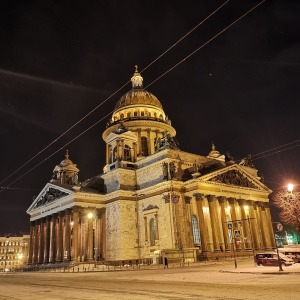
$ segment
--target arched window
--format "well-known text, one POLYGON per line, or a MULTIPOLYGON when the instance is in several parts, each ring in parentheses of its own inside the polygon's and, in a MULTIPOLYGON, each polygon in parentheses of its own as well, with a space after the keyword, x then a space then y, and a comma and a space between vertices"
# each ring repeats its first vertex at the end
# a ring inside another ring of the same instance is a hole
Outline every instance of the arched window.
POLYGON ((127 161, 132 161, 131 152, 131 148, 127 145, 125 145, 124 148, 124 160, 127 161))
POLYGON ((192 215, 192 227, 194 243, 197 244, 201 243, 200 242, 200 234, 198 224, 198 218, 194 215, 192 215))
POLYGON ((155 246, 156 234, 156 221, 153 217, 150 221, 150 246, 155 246))
POLYGON ((163 117, 161 113, 159 116, 160 119, 163 119, 163 117))
POLYGON ((120 114, 120 118, 121 120, 124 119, 124 114, 122 114, 124 113, 120 114))
POLYGON ((117 158, 117 147, 114 147, 113 151, 112 152, 112 157, 110 161, 115 162, 117 158))
POLYGON ((144 156, 148 156, 148 144, 147 139, 146 137, 142 137, 141 139, 142 149, 142 155, 144 156))
POLYGON ((142 111, 141 114, 141 116, 144 116, 144 111, 142 111))
POLYGON ((138 116, 138 112, 136 110, 134 113, 135 118, 136 117, 138 116))
POLYGON ((131 114, 131 112, 128 112, 127 114, 127 118, 130 118, 131 114))

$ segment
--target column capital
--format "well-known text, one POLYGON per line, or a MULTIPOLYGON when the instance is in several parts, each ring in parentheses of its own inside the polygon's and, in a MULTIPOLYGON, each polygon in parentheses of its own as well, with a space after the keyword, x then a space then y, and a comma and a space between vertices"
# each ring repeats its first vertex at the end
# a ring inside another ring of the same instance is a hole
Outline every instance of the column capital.
POLYGON ((195 197, 196 201, 202 201, 204 197, 205 196, 201 193, 194 193, 193 196, 195 197))
POLYGON ((65 215, 71 215, 72 211, 72 210, 73 209, 69 208, 64 211, 65 213, 65 215))
POLYGON ((106 210, 106 209, 107 208, 104 207, 96 209, 96 215, 99 217, 97 218, 101 218, 102 214, 104 214, 106 210))
POLYGON ((192 198, 193 197, 188 196, 184 196, 184 199, 186 204, 190 204, 190 202, 192 198))
POLYGON ((59 214, 55 213, 50 216, 52 216, 52 220, 53 220, 57 219, 58 215, 59 214))
POLYGON ((249 206, 253 206, 253 200, 245 200, 245 204, 249 206))
POLYGON ((245 205, 245 199, 238 199, 237 201, 239 204, 240 205, 245 205))
POLYGON ((77 206, 76 206, 72 207, 73 214, 75 212, 81 212, 82 208, 83 207, 77 206))
POLYGON ((234 204, 236 199, 237 198, 230 197, 229 199, 228 197, 228 201, 230 204, 234 204))
POLYGON ((226 197, 224 196, 218 196, 217 198, 219 202, 220 203, 224 203, 226 199, 226 197))
POLYGON ((65 211, 60 211, 57 213, 58 217, 62 217, 65 216, 65 211))
POLYGON ((206 195, 206 197, 208 201, 209 202, 213 202, 215 199, 215 195, 208 194, 210 195, 206 195))
POLYGON ((165 195, 163 195, 163 198, 166 204, 169 203, 170 203, 170 193, 169 193, 165 195))

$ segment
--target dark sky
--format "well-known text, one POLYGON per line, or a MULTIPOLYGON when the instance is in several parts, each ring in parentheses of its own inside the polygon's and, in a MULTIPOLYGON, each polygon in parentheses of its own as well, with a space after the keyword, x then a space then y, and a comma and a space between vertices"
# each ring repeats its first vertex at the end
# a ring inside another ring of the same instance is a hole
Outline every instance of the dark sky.
MULTIPOLYGON (((130 83, 108 100, 70 131, 35 158, 33 157, 130 80, 136 64, 142 70, 221 5, 225 1, 155 1, 116 1, 5 1, 1 2, 0 19, 0 102, 1 150, 0 187, 10 186, 0 193, 0 233, 29 231, 29 216, 25 213, 33 199, 50 179, 54 166, 64 159, 65 149, 69 150, 71 160, 78 165, 80 182, 102 173, 105 157, 105 146, 102 136, 108 117, 67 146, 70 141, 113 110, 118 99, 132 87, 130 83), (19 172, 11 174, 31 159, 19 172), (63 148, 48 159, 49 155, 63 148)), ((265 2, 146 89, 158 97, 177 132, 177 137, 181 150, 207 156, 211 148, 212 140, 221 154, 229 151, 237 162, 247 155, 252 154, 254 164, 265 179, 265 183, 274 191, 283 189, 288 181, 300 182, 300 126, 299 122, 300 62, 300 4, 295 1, 276 1, 266 0, 265 2)), ((232 0, 142 73, 146 87, 261 1, 232 0)), ((273 219, 278 218, 273 209, 273 219)))

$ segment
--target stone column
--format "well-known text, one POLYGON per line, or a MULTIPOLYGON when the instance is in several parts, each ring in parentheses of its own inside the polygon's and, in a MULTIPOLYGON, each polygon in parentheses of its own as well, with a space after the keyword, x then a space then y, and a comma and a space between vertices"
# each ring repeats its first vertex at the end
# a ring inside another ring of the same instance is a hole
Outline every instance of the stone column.
POLYGON ((265 202, 264 204, 266 215, 266 219, 267 227, 269 228, 269 232, 271 244, 272 248, 276 248, 276 243, 273 229, 273 225, 270 210, 270 204, 269 202, 265 202))
POLYGON ((59 212, 58 215, 58 220, 57 237, 57 247, 56 258, 56 262, 61 262, 63 261, 63 257, 62 253, 63 249, 63 220, 64 212, 59 212))
POLYGON ((112 145, 108 145, 108 164, 112 164, 114 160, 113 153, 112 145))
POLYGON ((111 148, 112 147, 108 144, 106 144, 106 165, 110 163, 109 160, 111 148))
POLYGON ((151 134, 151 129, 149 128, 146 129, 147 133, 147 139, 148 155, 154 154, 153 153, 151 145, 151 137, 150 132, 151 134))
POLYGON ((138 135, 138 156, 141 156, 142 155, 142 151, 141 138, 141 128, 139 128, 137 129, 138 135))
POLYGON ((226 221, 225 206, 225 199, 227 199, 223 196, 217 197, 220 204, 221 210, 221 215, 222 229, 224 241, 225 247, 225 251, 230 251, 231 249, 229 237, 228 230, 228 225, 226 221))
POLYGON ((137 160, 137 143, 135 142, 133 142, 133 162, 136 162, 137 160))
POLYGON ((106 257, 106 219, 105 208, 102 208, 101 211, 101 218, 100 222, 101 226, 101 257, 104 258, 106 257))
MULTIPOLYGON (((158 227, 159 229, 158 222, 158 216, 156 212, 155 214, 154 217, 155 215, 156 229, 156 240, 159 240, 159 232, 158 227)), ((139 227, 138 230, 140 230, 139 227)))
POLYGON ((261 221, 261 227, 262 237, 264 245, 264 248, 269 249, 267 250, 271 249, 271 243, 270 241, 268 228, 266 212, 265 211, 265 207, 263 202, 261 202, 259 206, 259 209, 261 221))
POLYGON ((144 229, 145 241, 148 241, 148 237, 147 222, 147 218, 145 215, 144 220, 144 229))
POLYGON ((241 210, 241 215, 243 227, 243 234, 245 239, 243 245, 244 243, 245 249, 252 249, 251 240, 252 239, 249 226, 248 219, 245 212, 245 200, 241 199, 239 199, 238 202, 240 206, 241 210))
POLYGON ((47 215, 46 220, 45 232, 44 239, 44 252, 43 263, 45 264, 49 263, 49 259, 50 237, 50 223, 51 217, 47 215))
POLYGON ((56 243, 56 229, 57 215, 55 214, 53 214, 50 226, 50 239, 49 256, 49 263, 54 263, 55 261, 56 243))
POLYGON ((33 252, 33 264, 37 264, 38 262, 38 239, 39 241, 38 237, 39 227, 40 222, 38 219, 35 223, 34 235, 33 252))
POLYGON ((93 236, 93 224, 94 218, 87 218, 88 224, 88 243, 87 256, 87 260, 91 261, 92 259, 93 261, 93 243, 94 245, 93 236))
POLYGON ((121 139, 121 143, 120 141, 121 147, 121 159, 124 160, 124 139, 121 139))
POLYGON ((45 219, 41 219, 40 221, 39 230, 39 234, 38 251, 38 264, 42 264, 43 262, 44 242, 44 231, 45 219))
POLYGON ((241 233, 241 229, 238 221, 237 220, 236 212, 235 208, 235 204, 236 202, 235 198, 228 198, 229 203, 230 205, 230 209, 232 224, 233 228, 232 233, 233 233, 233 237, 237 251, 241 251, 242 249, 241 237, 237 237, 235 236, 236 232, 234 231, 239 230, 241 233))
POLYGON ((216 217, 215 202, 215 196, 211 195, 208 195, 207 197, 209 205, 209 209, 211 221, 212 227, 212 233, 214 249, 214 252, 220 252, 220 246, 218 238, 219 233, 218 228, 216 217))
POLYGON ((34 222, 30 222, 30 241, 29 246, 28 263, 29 265, 33 263, 33 251, 34 253, 33 248, 34 244, 35 228, 35 222, 33 221, 34 222))
POLYGON ((256 206, 253 201, 249 201, 249 210, 250 222, 252 230, 254 245, 255 249, 260 249, 261 247, 260 236, 258 228, 258 222, 256 214, 256 206))
POLYGON ((71 228, 71 218, 70 216, 71 212, 68 208, 65 213, 65 217, 64 236, 64 249, 63 253, 64 253, 63 261, 65 262, 69 262, 71 258, 71 251, 70 244, 71 236, 70 238, 71 228))
POLYGON ((195 193, 193 196, 195 197, 197 206, 198 216, 200 231, 200 235, 202 252, 207 252, 209 251, 208 246, 208 233, 205 221, 203 210, 203 195, 199 193, 195 193))
POLYGON ((120 147, 121 149, 120 144, 120 139, 117 139, 116 142, 116 147, 117 147, 116 151, 117 149, 116 154, 116 159, 120 159, 121 158, 121 154, 120 147))
POLYGON ((78 248, 79 228, 79 212, 80 208, 75 206, 74 208, 73 206, 73 229, 72 242, 73 240, 72 247, 72 261, 78 261, 78 248))

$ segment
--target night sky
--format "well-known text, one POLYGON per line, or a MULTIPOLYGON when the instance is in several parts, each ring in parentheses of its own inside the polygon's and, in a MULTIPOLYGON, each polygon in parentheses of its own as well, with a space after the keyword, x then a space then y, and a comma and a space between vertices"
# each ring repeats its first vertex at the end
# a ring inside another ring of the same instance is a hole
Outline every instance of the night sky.
MULTIPOLYGON (((154 1, 111 0, 103 1, 5 1, 1 2, 0 19, 0 124, 1 128, 0 209, 0 233, 29 232, 29 217, 26 213, 34 198, 50 179, 55 166, 63 160, 68 148, 71 160, 80 168, 79 180, 83 181, 102 172, 105 161, 105 146, 102 136, 109 114, 120 97, 131 88, 130 79, 134 72, 134 66, 138 65, 144 79, 144 87, 158 98, 177 132, 180 150, 206 156, 210 152, 212 142, 223 155, 228 150, 237 163, 248 154, 253 154, 253 163, 265 180, 265 184, 275 191, 283 189, 290 180, 296 184, 300 182, 300 127, 299 123, 300 65, 300 1, 275 1, 267 0, 227 30, 219 34, 225 28, 261 1, 250 0, 231 0, 212 16, 153 64, 150 64, 226 1, 154 1), (157 79, 205 43, 207 44, 161 78, 157 79), (54 141, 94 109, 90 115, 55 142, 54 141), (87 129, 84 134, 66 146, 65 145, 87 129), (109 97, 127 83, 129 83, 112 97, 109 97), (206 43, 218 34, 211 42, 206 43)), ((272 212, 274 221, 279 219, 273 207, 272 212)))

